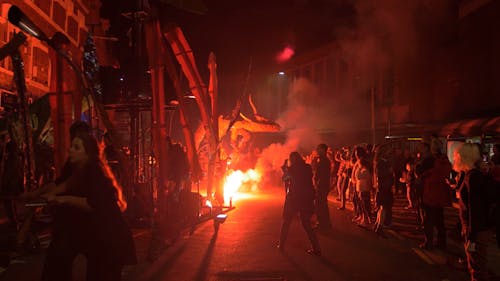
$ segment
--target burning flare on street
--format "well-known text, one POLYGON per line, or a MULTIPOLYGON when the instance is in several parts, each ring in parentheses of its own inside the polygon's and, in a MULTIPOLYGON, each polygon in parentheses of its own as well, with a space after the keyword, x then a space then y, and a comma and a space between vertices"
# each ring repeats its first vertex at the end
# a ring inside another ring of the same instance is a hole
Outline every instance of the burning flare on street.
POLYGON ((253 169, 250 169, 245 172, 238 170, 231 170, 227 172, 224 183, 224 202, 228 203, 238 198, 239 192, 237 191, 246 191, 255 190, 259 183, 261 178, 261 174, 257 171, 253 169))

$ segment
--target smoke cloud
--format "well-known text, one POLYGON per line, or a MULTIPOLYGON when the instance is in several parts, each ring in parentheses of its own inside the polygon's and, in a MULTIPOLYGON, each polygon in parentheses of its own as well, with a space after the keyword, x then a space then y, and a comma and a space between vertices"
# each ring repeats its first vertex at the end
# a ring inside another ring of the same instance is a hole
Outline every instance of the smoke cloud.
MULTIPOLYGON (((331 33, 335 35, 335 40, 340 48, 332 51, 334 56, 342 58, 347 63, 346 86, 340 88, 339 92, 328 90, 326 95, 318 90, 317 85, 306 79, 298 79, 291 85, 287 99, 288 103, 286 111, 281 115, 277 121, 286 133, 286 141, 281 144, 275 143, 264 149, 256 167, 263 170, 278 169, 291 151, 298 151, 303 155, 308 155, 320 142, 326 142, 322 138, 321 132, 346 132, 369 128, 370 122, 370 111, 369 88, 376 86, 377 79, 381 79, 380 73, 387 73, 387 68, 395 66, 399 68, 408 64, 416 55, 417 38, 416 17, 423 6, 427 5, 429 1, 371 0, 354 2, 355 15, 354 26, 334 27, 331 33)), ((368 140, 356 140, 360 142, 368 140)))
POLYGON ((337 106, 333 101, 320 96, 317 86, 306 79, 298 79, 291 85, 287 100, 287 110, 278 118, 277 122, 286 134, 286 139, 284 143, 276 143, 272 144, 263 150, 256 166, 258 170, 265 172, 279 171, 280 167, 292 151, 298 151, 301 155, 306 156, 310 154, 319 143, 323 142, 320 132, 332 127, 333 124, 340 121, 335 121, 335 113, 337 106))

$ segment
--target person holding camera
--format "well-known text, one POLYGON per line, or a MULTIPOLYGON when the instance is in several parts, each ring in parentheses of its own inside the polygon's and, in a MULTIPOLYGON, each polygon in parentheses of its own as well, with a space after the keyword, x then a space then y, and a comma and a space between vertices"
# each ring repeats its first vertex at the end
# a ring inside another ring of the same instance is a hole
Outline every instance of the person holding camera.
POLYGON ((301 223, 311 243, 312 248, 306 252, 319 256, 321 253, 318 239, 310 223, 311 218, 314 210, 314 190, 312 180, 312 169, 310 165, 306 163, 302 157, 298 152, 294 151, 289 155, 289 160, 284 163, 282 167, 283 175, 283 179, 285 183, 286 194, 283 212, 283 220, 280 233, 280 240, 277 247, 283 252, 289 228, 293 219, 298 213, 300 217, 301 223))

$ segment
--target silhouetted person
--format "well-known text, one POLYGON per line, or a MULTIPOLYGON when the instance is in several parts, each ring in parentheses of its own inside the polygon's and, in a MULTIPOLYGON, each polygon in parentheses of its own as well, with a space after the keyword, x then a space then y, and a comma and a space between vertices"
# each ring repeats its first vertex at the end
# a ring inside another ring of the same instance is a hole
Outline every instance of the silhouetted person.
POLYGON ((493 149, 493 154, 491 158, 491 161, 493 165, 500 165, 500 144, 496 143, 498 144, 494 144, 493 149))
POLYGON ((489 280, 488 275, 487 263, 489 243, 491 237, 491 233, 488 228, 488 215, 490 207, 490 200, 491 194, 489 194, 487 178, 479 169, 479 163, 481 160, 481 154, 477 144, 465 143, 459 146, 454 152, 453 158, 454 162, 454 170, 465 173, 464 179, 458 189, 459 215, 462 227, 462 235, 464 239, 464 248, 467 258, 467 264, 471 281, 489 280))
POLYGON ((424 159, 424 164, 429 165, 422 170, 416 169, 417 177, 421 178, 423 182, 423 200, 424 220, 423 224, 424 228, 425 240, 420 246, 421 248, 428 249, 433 247, 433 238, 434 228, 437 228, 437 241, 436 246, 441 249, 446 249, 446 231, 444 221, 444 207, 450 206, 452 193, 450 187, 446 181, 451 171, 451 165, 446 156, 441 153, 437 146, 434 147, 433 153, 429 155, 427 150, 430 145, 424 144, 424 159))
POLYGON ((92 135, 85 134, 77 134, 72 140, 69 152, 68 163, 71 172, 65 179, 49 189, 38 189, 25 196, 28 197, 43 196, 55 210, 53 237, 47 253, 41 280, 72 280, 72 269, 73 261, 78 254, 84 254, 87 258, 87 280, 100 281, 121 281, 121 270, 124 265, 136 263, 136 259, 134 243, 130 230, 122 215, 126 207, 121 190, 105 161, 100 156, 98 143, 92 135))
POLYGON ((189 163, 187 155, 182 146, 178 143, 175 143, 170 146, 168 153, 168 168, 169 170, 168 179, 171 183, 172 191, 177 194, 182 190, 182 185, 189 175, 189 163))
POLYGON ((330 161, 327 156, 327 150, 328 148, 326 144, 319 144, 316 149, 317 155, 312 161, 312 165, 314 176, 314 184, 316 191, 316 214, 318 219, 319 225, 319 229, 323 231, 327 231, 331 229, 331 222, 329 213, 328 202, 327 198, 330 191, 330 171, 331 165, 330 161))
POLYGON ((23 192, 23 167, 22 154, 14 140, 9 138, 6 143, 2 145, 3 151, 1 151, 1 171, 0 194, 7 197, 6 198, 2 199, 6 214, 9 220, 9 225, 16 228, 18 221, 15 201, 8 197, 13 196, 17 196, 23 192))
POLYGON ((394 183, 394 174, 386 150, 378 148, 375 154, 374 161, 374 176, 376 192, 375 199, 378 209, 376 222, 374 226, 374 230, 378 235, 383 235, 383 228, 391 222, 392 218, 392 209, 394 200, 392 191, 392 187, 394 183))
POLYGON ((312 246, 308 251, 309 254, 321 255, 319 242, 310 224, 310 220, 313 213, 314 203, 314 191, 312 181, 312 169, 310 165, 306 164, 304 160, 298 152, 292 152, 289 157, 289 166, 285 164, 281 167, 284 173, 283 178, 287 187, 283 214, 283 219, 278 247, 282 252, 285 248, 286 242, 290 225, 294 217, 299 214, 303 228, 307 234, 312 246))

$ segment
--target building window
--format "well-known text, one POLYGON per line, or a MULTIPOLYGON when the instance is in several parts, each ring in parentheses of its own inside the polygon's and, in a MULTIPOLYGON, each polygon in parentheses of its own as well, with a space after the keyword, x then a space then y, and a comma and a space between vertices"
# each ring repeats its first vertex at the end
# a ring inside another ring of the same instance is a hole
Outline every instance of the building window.
MULTIPOLYGON (((8 35, 7 28, 7 24, 5 23, 0 23, 0 45, 2 45, 2 46, 7 43, 7 33, 8 35)), ((0 62, 0 67, 5 67, 5 60, 1 61, 0 62)))
POLYGON ((20 47, 20 50, 21 52, 24 65, 24 67, 26 79, 30 79, 31 77, 31 72, 30 72, 32 59, 31 48, 32 43, 28 41, 27 40, 27 45, 20 47))
POLYGON ((0 17, 1 17, 5 19, 9 18, 8 17, 8 11, 10 8, 10 4, 6 3, 2 4, 0 4, 0 17))
POLYGON ((7 28, 7 24, 5 23, 0 23, 0 44, 1 42, 3 46, 6 42, 7 44, 7 33, 8 35, 7 28))
POLYGON ((51 0, 33 0, 34 4, 40 8, 44 13, 50 16, 51 4, 51 0))
POLYGON ((80 41, 84 42, 86 40, 87 36, 87 31, 85 29, 81 28, 80 27, 79 35, 83 36, 82 37, 82 40, 80 41))
MULTIPOLYGON (((12 63, 10 56, 8 56, 3 60, 5 61, 4 66, 5 68, 11 71, 13 70, 12 63)), ((6 29, 6 42, 10 41, 13 37, 14 36, 14 32, 12 31, 8 31, 8 33, 6 29)))
POLYGON ((55 2, 54 1, 53 10, 53 18, 54 22, 58 25, 64 30, 65 30, 66 22, 66 12, 64 8, 59 3, 55 2))
POLYGON ((48 86, 48 81, 49 77, 48 77, 50 62, 47 52, 37 47, 33 47, 33 57, 32 76, 32 80, 42 84, 48 86))
POLYGON ((68 35, 77 41, 78 41, 78 30, 79 30, 77 21, 72 17, 70 17, 72 16, 68 17, 68 26, 67 31, 68 35))

